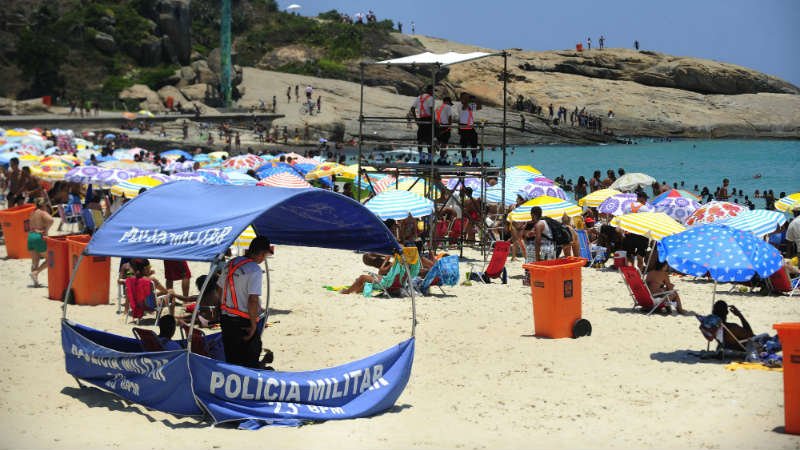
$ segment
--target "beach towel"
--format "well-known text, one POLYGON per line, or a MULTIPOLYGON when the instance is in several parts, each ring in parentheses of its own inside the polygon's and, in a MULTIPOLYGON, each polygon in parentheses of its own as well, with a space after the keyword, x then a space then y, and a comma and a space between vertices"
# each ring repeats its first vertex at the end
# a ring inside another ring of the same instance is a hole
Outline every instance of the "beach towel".
POLYGON ((783 372, 783 367, 769 367, 759 362, 732 362, 723 367, 727 370, 731 371, 742 370, 759 370, 766 371, 783 372))

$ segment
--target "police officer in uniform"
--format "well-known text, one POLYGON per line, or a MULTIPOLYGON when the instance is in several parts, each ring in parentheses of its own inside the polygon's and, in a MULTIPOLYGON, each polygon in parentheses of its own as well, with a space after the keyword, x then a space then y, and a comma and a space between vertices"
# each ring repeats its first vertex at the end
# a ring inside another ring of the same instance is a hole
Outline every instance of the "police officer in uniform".
POLYGON ((261 326, 259 326, 259 318, 263 311, 260 302, 263 274, 260 265, 271 251, 271 246, 268 238, 259 236, 253 240, 244 256, 234 258, 226 264, 217 283, 221 301, 221 318, 222 338, 227 362, 247 367, 257 368, 261 351, 261 326))

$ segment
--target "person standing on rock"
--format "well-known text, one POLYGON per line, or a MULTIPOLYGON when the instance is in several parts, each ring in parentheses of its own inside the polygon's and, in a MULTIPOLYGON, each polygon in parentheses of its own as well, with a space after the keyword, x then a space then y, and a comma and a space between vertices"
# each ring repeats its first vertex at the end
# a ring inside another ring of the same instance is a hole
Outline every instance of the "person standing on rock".
POLYGON ((635 50, 639 51, 639 41, 637 40, 635 40, 634 43, 635 50))
POLYGON ((599 39, 599 49, 602 50, 604 49, 605 41, 605 39, 603 35, 601 35, 599 39))
POLYGON ((289 86, 288 85, 286 94, 287 96, 287 103, 290 103, 291 101, 291 86, 289 86))
POLYGON ((318 114, 321 113, 321 96, 318 96, 316 104, 317 104, 317 110, 318 114))
POLYGON ((425 159, 423 155, 423 146, 428 146, 428 156, 432 158, 431 154, 432 150, 431 147, 433 132, 432 121, 434 105, 433 90, 433 85, 428 85, 415 100, 409 111, 409 117, 416 117, 417 121, 417 138, 419 158, 420 165, 424 163, 425 159))
POLYGON ((296 103, 299 102, 299 85, 295 85, 294 93, 296 101, 296 103))
POLYGON ((413 36, 415 33, 415 22, 413 21, 411 21, 411 32, 413 36))
POLYGON ((591 38, 589 37, 587 37, 587 49, 590 50, 591 50, 591 38))
POLYGON ((273 95, 272 98, 272 112, 275 113, 276 111, 276 105, 277 101, 276 99, 276 95, 273 95))

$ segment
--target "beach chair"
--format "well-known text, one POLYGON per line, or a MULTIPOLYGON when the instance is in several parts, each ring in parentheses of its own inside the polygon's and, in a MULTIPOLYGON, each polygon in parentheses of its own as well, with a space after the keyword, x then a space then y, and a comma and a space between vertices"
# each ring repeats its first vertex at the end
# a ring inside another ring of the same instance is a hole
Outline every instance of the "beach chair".
POLYGON ((668 296, 676 291, 672 290, 666 291, 653 295, 643 280, 640 273, 634 266, 626 266, 618 267, 625 284, 634 302, 633 309, 640 307, 644 310, 648 310, 647 315, 651 315, 654 311, 671 305, 668 301, 668 296))
POLYGON ((765 280, 766 285, 770 293, 788 293, 790 298, 795 294, 793 293, 800 291, 800 276, 793 279, 789 276, 788 272, 785 267, 781 267, 778 271, 765 280))
MULTIPOLYGON (((388 272, 376 283, 365 283, 363 293, 364 297, 371 297, 374 290, 380 290, 382 295, 389 297, 396 297, 409 295, 406 289, 409 280, 411 280, 419 274, 421 267, 421 263, 417 247, 404 247, 402 253, 398 253, 394 255, 394 263, 388 272), (407 274, 403 263, 404 259, 411 273, 407 274)), ((376 277, 379 275, 372 273, 376 277)))
MULTIPOLYGON (((197 328, 194 328, 191 336, 191 352, 202 356, 211 357, 205 341, 205 333, 201 330, 197 328)), ((184 338, 188 340, 190 326, 182 322, 180 325, 184 338)))
POLYGON ((132 330, 134 335, 139 341, 143 351, 148 352, 166 351, 166 350, 159 339, 157 334, 151 330, 147 329, 134 327, 132 330))
POLYGON ((594 246, 590 243, 586 230, 576 230, 579 242, 580 250, 580 256, 587 260, 587 267, 594 267, 595 265, 604 263, 608 257, 604 247, 594 246))
POLYGON ((507 241, 495 241, 493 245, 493 251, 489 263, 482 272, 474 273, 472 264, 470 268, 470 276, 475 278, 479 281, 486 283, 491 283, 491 279, 497 278, 501 279, 502 284, 507 284, 507 270, 505 266, 510 252, 511 243, 507 241))
POLYGON ((80 231, 84 228, 81 205, 76 203, 77 204, 67 204, 57 205, 56 208, 60 217, 61 217, 62 225, 65 224, 71 227, 70 231, 74 233, 80 231))
POLYGON ((437 286, 445 295, 442 285, 453 286, 458 283, 459 275, 459 265, 458 267, 459 258, 456 254, 440 258, 428 272, 420 285, 420 290, 424 295, 428 295, 431 286, 437 286))
POLYGON ((700 323, 699 328, 702 334, 707 341, 707 347, 706 351, 710 351, 710 343, 716 341, 717 345, 717 351, 722 359, 724 359, 726 350, 733 352, 732 356, 744 357, 747 351, 747 346, 750 339, 736 339, 732 332, 727 328, 719 317, 713 314, 705 316, 698 315, 694 315, 700 323), (735 348, 726 348, 724 337, 726 333, 735 343, 735 348))
POLYGON ((145 312, 152 311, 156 312, 156 323, 159 319, 164 305, 163 297, 155 297, 152 283, 149 279, 143 278, 130 277, 125 280, 125 297, 127 298, 129 307, 126 313, 126 321, 129 312, 131 317, 138 321, 142 318, 145 312), (148 305, 147 301, 151 296, 154 301, 156 306, 148 305))

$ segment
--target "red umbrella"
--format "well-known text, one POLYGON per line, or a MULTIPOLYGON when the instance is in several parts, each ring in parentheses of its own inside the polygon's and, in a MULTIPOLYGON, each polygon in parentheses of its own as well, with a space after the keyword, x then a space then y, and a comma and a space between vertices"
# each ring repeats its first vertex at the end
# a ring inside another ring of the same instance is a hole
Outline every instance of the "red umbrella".
POLYGON ((703 205, 692 213, 686 221, 686 225, 705 224, 712 223, 718 220, 734 217, 746 209, 745 207, 733 203, 720 201, 713 201, 703 205))

